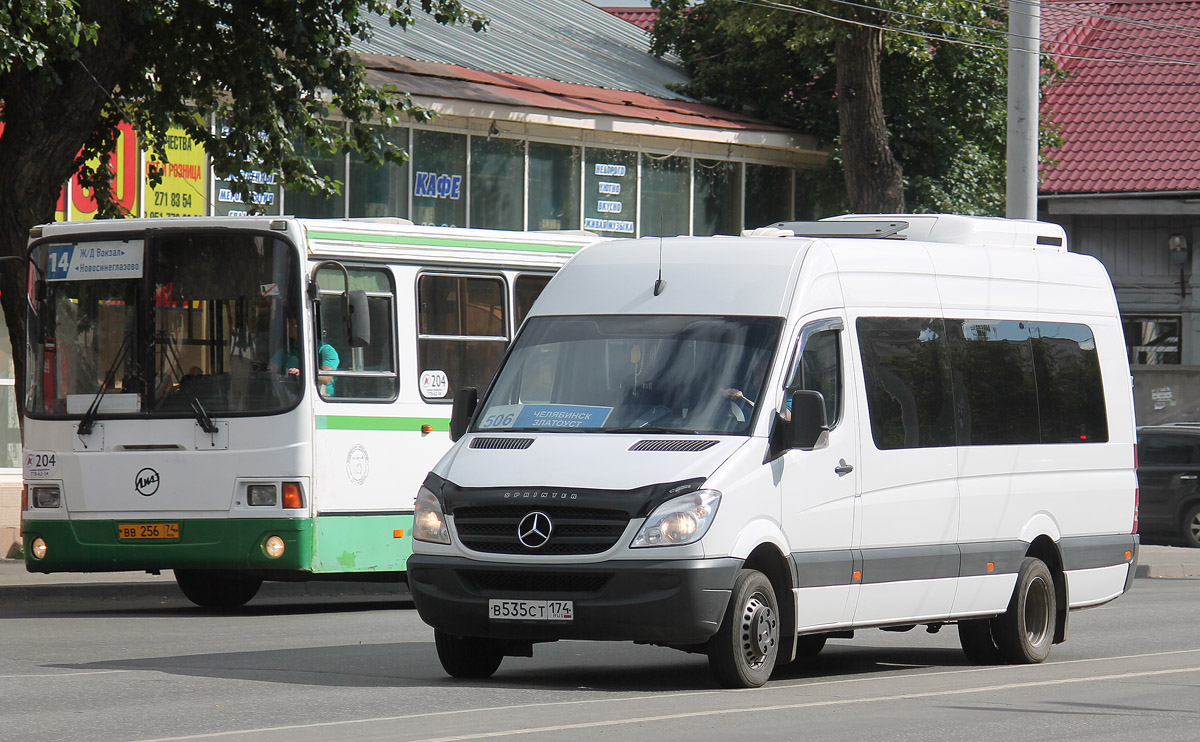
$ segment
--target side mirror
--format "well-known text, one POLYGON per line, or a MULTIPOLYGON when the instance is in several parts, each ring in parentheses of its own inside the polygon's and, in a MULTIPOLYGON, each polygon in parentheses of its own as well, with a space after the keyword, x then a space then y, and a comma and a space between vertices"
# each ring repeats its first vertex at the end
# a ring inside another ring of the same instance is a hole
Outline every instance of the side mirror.
POLYGON ((469 426, 472 417, 478 404, 478 393, 476 387, 463 387, 456 391, 453 401, 450 425, 450 437, 452 441, 456 441, 464 435, 469 426))
POLYGON ((816 445, 822 433, 828 430, 825 402, 821 393, 808 390, 791 391, 791 426, 789 448, 810 449, 816 445))
POLYGON ((348 334, 351 347, 367 347, 370 343, 370 317, 366 292, 362 290, 348 291, 347 309, 348 325, 348 334))

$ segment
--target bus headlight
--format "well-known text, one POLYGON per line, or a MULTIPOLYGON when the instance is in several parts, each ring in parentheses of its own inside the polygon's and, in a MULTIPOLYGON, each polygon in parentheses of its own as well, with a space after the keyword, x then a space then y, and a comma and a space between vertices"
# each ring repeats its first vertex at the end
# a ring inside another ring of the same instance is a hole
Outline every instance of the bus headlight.
POLYGON ((30 548, 30 553, 37 559, 43 559, 46 555, 48 551, 48 544, 40 537, 33 539, 30 548))
POLYGON ((58 486, 41 486, 39 485, 30 487, 31 493, 31 500, 34 508, 58 508, 61 504, 61 492, 58 486))
POLYGON ((448 545, 450 541, 449 529, 439 499, 429 490, 422 485, 418 494, 414 514, 413 538, 417 540, 448 545))
POLYGON ((276 506, 278 501, 276 488, 274 484, 250 484, 247 489, 247 501, 248 505, 258 507, 272 507, 276 506))
POLYGON ((678 497, 660 505, 647 519, 631 543, 631 548, 681 545, 695 542, 703 537, 715 517, 722 494, 715 490, 699 490, 693 493, 678 497))

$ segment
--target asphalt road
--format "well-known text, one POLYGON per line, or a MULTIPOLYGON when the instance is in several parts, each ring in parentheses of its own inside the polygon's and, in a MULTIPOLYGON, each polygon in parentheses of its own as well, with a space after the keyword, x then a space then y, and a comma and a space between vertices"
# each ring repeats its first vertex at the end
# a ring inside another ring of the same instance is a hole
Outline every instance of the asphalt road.
POLYGON ((966 664, 952 626, 930 635, 921 628, 905 633, 862 631, 854 640, 833 640, 818 659, 786 670, 760 690, 716 690, 703 657, 655 647, 571 642, 537 646, 534 658, 508 658, 489 681, 455 681, 443 675, 428 630, 406 601, 385 595, 258 598, 242 615, 214 615, 196 609, 180 597, 56 599, 0 602, 0 740, 321 740, 628 739, 683 740, 776 739, 845 740, 1015 739, 1094 740, 1190 738, 1200 721, 1200 638, 1194 630, 1200 579, 1138 579, 1129 594, 1106 606, 1072 614, 1069 639, 1043 665, 979 667, 966 664))

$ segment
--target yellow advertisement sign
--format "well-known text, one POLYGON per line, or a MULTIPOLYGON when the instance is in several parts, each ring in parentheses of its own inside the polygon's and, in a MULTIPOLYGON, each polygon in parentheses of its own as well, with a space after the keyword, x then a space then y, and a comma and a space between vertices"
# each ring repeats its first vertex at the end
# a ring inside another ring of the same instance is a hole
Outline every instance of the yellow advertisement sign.
POLYGON ((205 152, 202 145, 191 140, 181 128, 173 127, 167 131, 166 151, 167 162, 163 162, 152 153, 146 153, 146 176, 144 180, 145 197, 145 217, 192 216, 203 216, 206 212, 205 204, 207 171, 205 152), (162 179, 158 187, 151 187, 148 176, 156 170, 162 173, 162 179))

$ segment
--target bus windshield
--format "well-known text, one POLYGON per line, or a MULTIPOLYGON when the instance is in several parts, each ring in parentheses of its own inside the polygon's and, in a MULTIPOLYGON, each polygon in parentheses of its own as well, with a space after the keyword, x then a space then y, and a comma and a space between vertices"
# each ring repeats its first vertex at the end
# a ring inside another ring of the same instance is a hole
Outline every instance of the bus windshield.
POLYGON ((476 418, 476 431, 633 432, 662 432, 684 434, 748 434, 782 324, 779 318, 676 316, 597 316, 589 317, 536 317, 524 327, 476 418))
POLYGON ((34 246, 31 256, 43 287, 31 305, 26 411, 33 416, 182 416, 205 418, 210 414, 259 414, 288 410, 299 401, 304 386, 295 369, 301 369, 299 256, 291 245, 269 234, 229 231, 170 231, 154 237, 80 239, 76 242, 53 241, 34 246))

